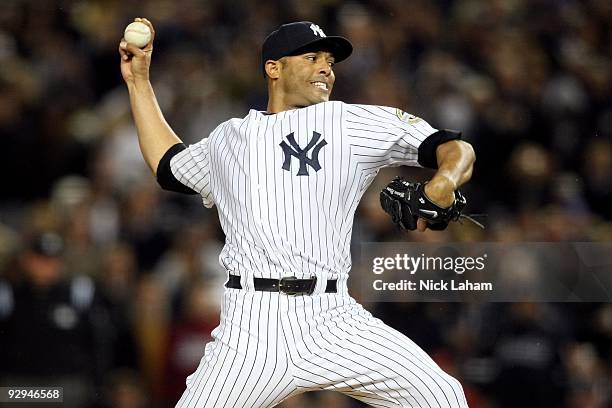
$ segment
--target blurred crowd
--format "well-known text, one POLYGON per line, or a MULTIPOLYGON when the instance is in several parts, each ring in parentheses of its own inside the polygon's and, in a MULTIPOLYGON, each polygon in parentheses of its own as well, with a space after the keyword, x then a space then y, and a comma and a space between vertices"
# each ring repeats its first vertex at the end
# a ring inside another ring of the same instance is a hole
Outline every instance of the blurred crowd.
MULTIPOLYGON (((0 164, 0 385, 33 384, 65 386, 66 407, 170 407, 183 392, 185 377, 196 368, 212 329, 218 324, 219 300, 226 274, 216 260, 224 241, 215 210, 205 210, 197 198, 162 192, 142 160, 119 67, 118 45, 124 28, 134 17, 149 17, 157 30, 151 77, 167 120, 186 143, 196 142, 229 117, 244 117, 250 108, 266 110, 266 87, 260 71, 259 50, 264 37, 281 23, 298 20, 316 21, 327 33, 345 35, 356 47, 351 59, 337 65, 333 100, 398 107, 423 118, 437 128, 459 129, 478 153, 473 181, 466 188, 470 211, 487 214, 485 231, 463 224, 442 232, 400 235, 377 204, 379 187, 396 173, 424 179, 430 174, 422 170, 398 169, 384 170, 364 197, 356 219, 353 242, 411 240, 477 242, 567 241, 604 242, 612 240, 612 3, 608 0, 369 0, 206 1, 186 0, 2 0, 0 7, 0 138, 5 152, 0 164)), ((612 405, 612 304, 608 303, 446 303, 382 303, 366 305, 376 315, 413 339, 464 384, 471 407, 553 407, 598 408, 612 405)), ((338 394, 319 393, 295 398, 284 406, 356 407, 362 405, 338 394)))

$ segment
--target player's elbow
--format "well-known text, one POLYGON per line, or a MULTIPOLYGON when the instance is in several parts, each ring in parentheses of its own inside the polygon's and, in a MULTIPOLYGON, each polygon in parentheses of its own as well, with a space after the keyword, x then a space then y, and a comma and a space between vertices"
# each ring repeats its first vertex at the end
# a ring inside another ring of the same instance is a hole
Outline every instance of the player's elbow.
POLYGON ((463 171, 461 177, 461 182, 464 183, 468 181, 472 178, 473 171, 473 167, 476 159, 476 155, 473 147, 470 143, 463 141, 457 141, 460 152, 460 162, 462 163, 463 171))
POLYGON ((438 163, 446 161, 454 163, 461 163, 465 166, 468 165, 472 166, 475 161, 475 152, 471 144, 462 140, 451 140, 438 146, 437 151, 438 163))
POLYGON ((459 143, 461 151, 461 154, 467 164, 468 163, 472 168, 476 159, 476 155, 473 146, 469 143, 465 141, 460 140, 459 143))
POLYGON ((437 149, 439 168, 449 171, 453 174, 458 186, 463 184, 471 179, 473 170, 474 163, 476 158, 475 152, 471 144, 462 140, 452 140, 440 145, 437 149))
POLYGON ((146 161, 146 163, 154 178, 157 178, 157 175, 159 163, 157 163, 150 161, 146 161))

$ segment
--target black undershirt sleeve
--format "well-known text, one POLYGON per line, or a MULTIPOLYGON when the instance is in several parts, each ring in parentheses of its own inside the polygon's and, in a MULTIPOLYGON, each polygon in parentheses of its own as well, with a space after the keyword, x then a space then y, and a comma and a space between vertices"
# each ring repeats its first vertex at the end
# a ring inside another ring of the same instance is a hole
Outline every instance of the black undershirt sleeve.
POLYGON ((172 158, 177 154, 187 148, 185 144, 179 142, 168 149, 159 162, 157 170, 157 183, 165 190, 172 191, 180 193, 193 195, 198 193, 189 187, 186 186, 176 179, 171 170, 170 163, 172 158))
POLYGON ((418 163, 422 166, 427 168, 436 169, 438 168, 436 152, 436 148, 440 145, 448 141, 461 139, 461 132, 445 129, 436 132, 427 137, 421 144, 418 149, 418 163))

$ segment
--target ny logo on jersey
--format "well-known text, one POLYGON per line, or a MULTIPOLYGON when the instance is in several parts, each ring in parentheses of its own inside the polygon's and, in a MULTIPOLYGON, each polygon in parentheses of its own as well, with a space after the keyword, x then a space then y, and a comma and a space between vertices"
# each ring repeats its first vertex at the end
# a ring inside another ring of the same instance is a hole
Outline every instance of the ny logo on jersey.
POLYGON ((308 165, 313 168, 315 172, 321 169, 318 158, 319 152, 327 143, 324 139, 318 140, 321 138, 321 134, 313 131, 313 136, 304 149, 301 148, 295 140, 293 132, 286 136, 287 140, 291 146, 290 146, 283 140, 280 144, 284 154, 284 160, 282 168, 287 171, 290 171, 291 157, 295 157, 299 160, 300 164, 299 170, 297 174, 299 176, 308 176, 309 174, 306 166, 308 165), (312 149, 311 158, 308 158, 307 153, 312 149))
POLYGON ((326 35, 323 31, 319 26, 315 24, 311 24, 310 27, 314 34, 321 37, 326 37, 326 35))

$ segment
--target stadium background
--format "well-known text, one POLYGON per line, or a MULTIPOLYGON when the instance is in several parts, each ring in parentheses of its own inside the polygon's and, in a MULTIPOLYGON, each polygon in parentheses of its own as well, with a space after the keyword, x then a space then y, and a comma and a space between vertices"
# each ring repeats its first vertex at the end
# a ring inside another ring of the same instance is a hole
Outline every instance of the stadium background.
MULTIPOLYGON (((608 241, 612 239, 612 3, 605 0, 493 0, 251 1, 191 0, 123 1, 3 1, 0 5, 0 140, 2 144, 0 203, 0 377, 3 385, 54 383, 70 388, 75 406, 168 407, 181 393, 185 376, 194 369, 218 317, 218 297, 224 277, 216 259, 223 239, 214 210, 205 210, 198 199, 160 191, 140 156, 125 89, 119 70, 118 45, 124 26, 136 16, 147 16, 157 29, 151 77, 167 119, 186 142, 197 142, 225 118, 244 116, 249 108, 266 109, 266 92, 260 69, 258 49, 264 36, 283 21, 313 20, 328 32, 347 36, 356 47, 352 58, 337 66, 334 99, 400 107, 429 121, 434 127, 461 129, 478 152, 474 179, 466 190, 472 211, 489 213, 485 231, 465 225, 442 233, 408 234, 405 240, 526 242, 533 241, 608 241), (66 245, 60 256, 41 244, 40 233, 57 231, 66 245), (50 314, 56 328, 37 322, 50 314), (46 296, 38 287, 57 288, 46 296)), ((612 370, 612 304, 572 303, 555 304, 383 303, 367 305, 374 313, 415 340, 445 368, 463 382, 471 407, 609 407, 612 370)), ((377 186, 371 188, 359 208, 354 242, 403 240, 378 207, 377 186)), ((286 406, 352 407, 361 405, 340 395, 323 393, 294 398, 286 406)), ((401 170, 393 169, 376 179, 379 185, 401 170)))

